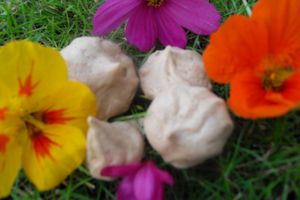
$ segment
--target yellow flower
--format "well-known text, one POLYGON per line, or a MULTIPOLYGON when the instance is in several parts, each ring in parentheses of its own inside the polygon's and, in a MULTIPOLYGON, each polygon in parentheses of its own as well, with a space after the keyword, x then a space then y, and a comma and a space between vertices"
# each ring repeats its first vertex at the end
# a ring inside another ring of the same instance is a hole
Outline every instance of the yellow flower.
POLYGON ((62 181, 74 170, 82 163, 85 157, 85 135, 87 127, 86 120, 87 116, 96 114, 96 101, 94 96, 90 90, 84 85, 80 83, 67 80, 67 70, 65 62, 58 52, 53 49, 42 46, 38 44, 27 41, 14 41, 0 48, 0 198, 8 196, 20 168, 24 169, 25 173, 35 186, 42 191, 48 190, 56 186, 62 181))

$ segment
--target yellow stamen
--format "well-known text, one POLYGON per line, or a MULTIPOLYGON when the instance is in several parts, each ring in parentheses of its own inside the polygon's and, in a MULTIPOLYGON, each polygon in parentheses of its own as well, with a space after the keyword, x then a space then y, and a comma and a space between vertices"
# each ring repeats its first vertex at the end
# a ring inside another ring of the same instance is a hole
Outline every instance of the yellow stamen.
POLYGON ((271 70, 269 70, 265 71, 262 81, 263 87, 267 90, 276 91, 274 92, 279 91, 281 90, 284 83, 293 73, 293 68, 291 67, 288 67, 284 68, 278 68, 271 70))
MULTIPOLYGON (((44 129, 45 125, 46 124, 44 124, 39 120, 34 117, 35 116, 30 115, 26 115, 24 118, 24 121, 28 124, 27 128, 32 130, 32 128, 41 130, 44 129)), ((30 130, 29 131, 30 133, 30 130)))
POLYGON ((146 5, 151 6, 156 8, 159 7, 163 4, 164 0, 147 0, 148 4, 146 5))

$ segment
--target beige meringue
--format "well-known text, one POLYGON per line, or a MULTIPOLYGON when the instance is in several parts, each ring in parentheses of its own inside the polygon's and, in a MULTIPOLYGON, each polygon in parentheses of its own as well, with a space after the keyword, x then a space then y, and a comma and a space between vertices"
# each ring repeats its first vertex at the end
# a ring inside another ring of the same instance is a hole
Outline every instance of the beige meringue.
POLYGON ((168 47, 161 51, 157 51, 150 56, 142 66, 139 71, 139 73, 142 89, 146 97, 152 99, 159 93, 164 90, 168 89, 174 85, 181 85, 200 86, 204 87, 211 88, 211 84, 208 77, 205 72, 204 66, 202 60, 201 55, 195 52, 190 50, 186 50, 175 47, 168 47))
POLYGON ((121 49, 115 44, 109 41, 96 37, 80 37, 73 40, 71 44, 63 49, 61 53, 68 65, 69 77, 72 80, 76 80, 87 84, 95 94, 97 98, 97 116, 99 119, 106 120, 113 116, 120 114, 127 111, 136 92, 138 83, 138 79, 133 62, 129 57, 122 53, 121 49))
POLYGON ((233 124, 223 100, 212 93, 206 88, 202 87, 181 86, 177 86, 164 91, 157 96, 149 107, 147 116, 144 121, 145 134, 151 145, 163 158, 167 162, 178 168, 185 168, 193 166, 221 153, 223 148, 233 129, 233 124))
POLYGON ((87 156, 86 163, 92 177, 99 179, 106 180, 111 180, 110 178, 101 176, 100 175, 101 170, 105 167, 111 165, 119 165, 136 163, 140 162, 143 157, 144 153, 144 141, 143 137, 139 132, 136 126, 128 122, 118 122, 110 123, 103 121, 101 121, 93 117, 89 117, 88 122, 90 127, 88 131, 87 140, 87 156))

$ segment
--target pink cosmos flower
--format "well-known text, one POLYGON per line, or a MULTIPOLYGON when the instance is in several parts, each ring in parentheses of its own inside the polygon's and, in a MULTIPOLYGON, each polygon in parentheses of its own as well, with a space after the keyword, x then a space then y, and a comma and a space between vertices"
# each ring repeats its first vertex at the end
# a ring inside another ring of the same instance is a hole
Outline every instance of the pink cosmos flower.
POLYGON ((101 172, 101 176, 116 177, 124 176, 124 178, 118 187, 117 192, 117 199, 120 200, 162 200, 164 195, 163 184, 165 183, 169 185, 173 185, 173 179, 171 175, 167 172, 160 169, 151 161, 148 161, 141 164, 124 165, 116 166, 111 166, 104 168, 101 172))
POLYGON ((98 9, 94 17, 93 22, 94 27, 93 31, 94 35, 106 35, 117 28, 128 19, 128 23, 126 27, 125 35, 129 43, 135 45, 142 51, 147 51, 153 47, 158 39, 165 46, 169 45, 183 48, 186 46, 187 40, 183 27, 188 29, 197 34, 204 35, 208 35, 217 30, 220 24, 220 14, 212 4, 207 0, 106 0, 98 9))

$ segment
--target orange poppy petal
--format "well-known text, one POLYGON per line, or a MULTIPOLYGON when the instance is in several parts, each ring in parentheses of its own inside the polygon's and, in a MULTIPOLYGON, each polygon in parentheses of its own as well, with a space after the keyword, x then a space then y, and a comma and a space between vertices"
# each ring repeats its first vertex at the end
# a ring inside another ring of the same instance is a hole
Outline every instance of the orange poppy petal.
POLYGON ((299 104, 300 102, 300 73, 296 73, 287 80, 285 82, 283 87, 282 94, 284 97, 284 98, 288 99, 293 102, 295 102, 295 104, 299 104))
POLYGON ((228 103, 232 111, 241 117, 246 118, 254 119, 275 117, 283 115, 290 111, 295 105, 295 103, 285 98, 283 94, 264 90, 262 86, 261 79, 248 73, 245 73, 235 77, 231 83, 231 88, 230 97, 228 103))
POLYGON ((0 198, 2 198, 8 196, 10 192, 19 170, 21 166, 21 148, 17 141, 12 137, 11 136, 6 134, 0 133, 0 186, 0 198))
POLYGON ((269 35, 270 46, 270 50, 273 55, 277 55, 283 53, 291 53, 297 51, 296 57, 299 55, 300 45, 300 11, 300 0, 276 0, 276 2, 273 0, 261 0, 253 7, 253 13, 251 17, 252 19, 257 20, 264 22, 268 29, 269 35))
POLYGON ((260 23, 251 21, 248 17, 236 15, 229 18, 220 28, 218 31, 211 36, 210 43, 204 53, 203 57, 206 70, 210 78, 215 81, 221 83, 228 83, 233 78, 235 74, 240 73, 246 70, 251 69, 260 63, 261 59, 268 53, 267 34, 265 27, 260 23))
POLYGON ((27 176, 39 190, 43 191, 51 189, 59 184, 78 167, 81 165, 85 157, 85 137, 81 130, 74 127, 62 125, 47 125, 43 131, 37 133, 29 139, 27 144, 25 147, 23 157, 22 159, 24 170, 27 176))

